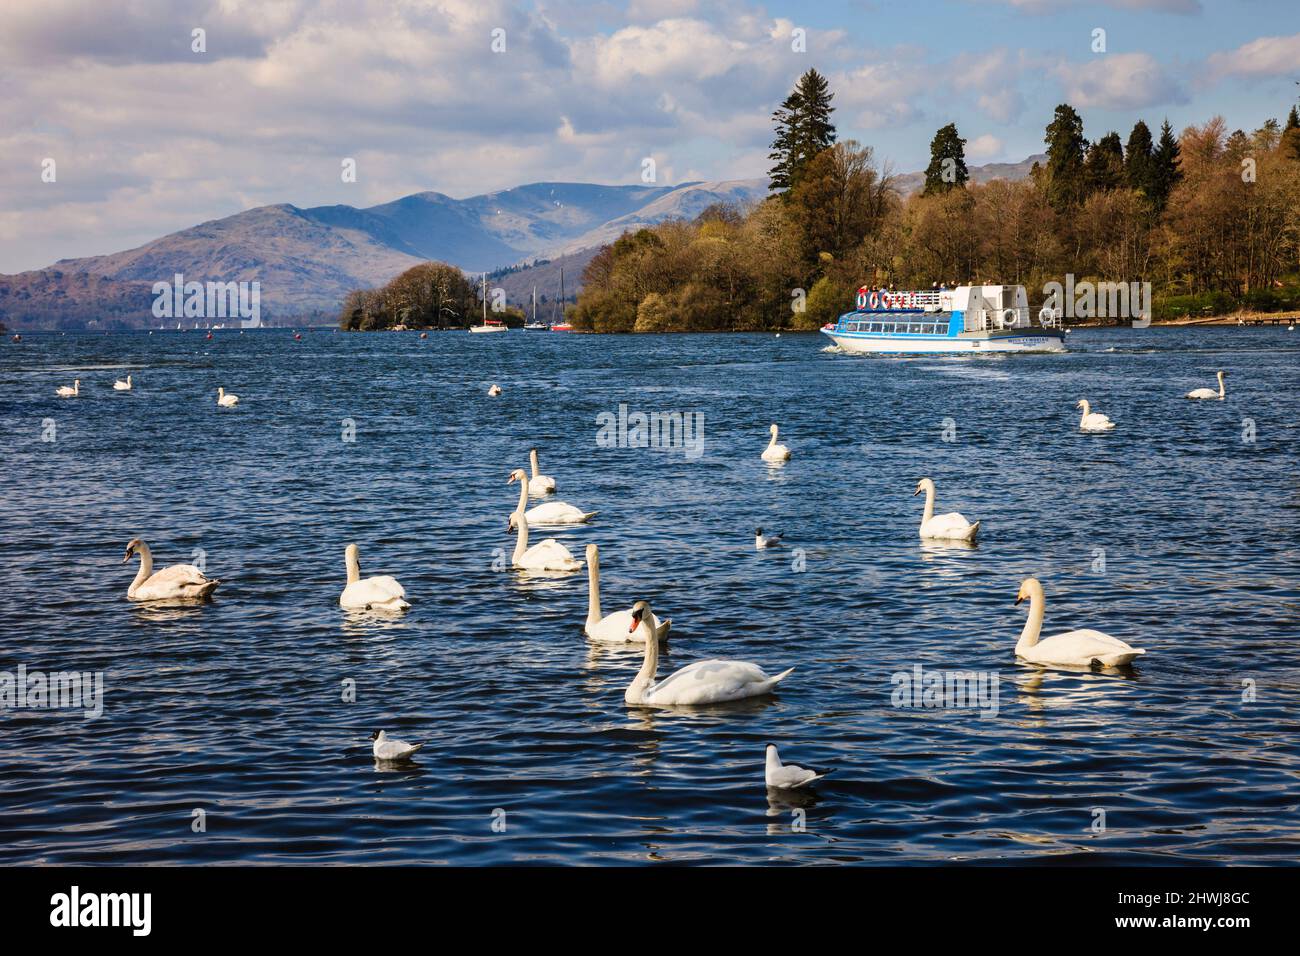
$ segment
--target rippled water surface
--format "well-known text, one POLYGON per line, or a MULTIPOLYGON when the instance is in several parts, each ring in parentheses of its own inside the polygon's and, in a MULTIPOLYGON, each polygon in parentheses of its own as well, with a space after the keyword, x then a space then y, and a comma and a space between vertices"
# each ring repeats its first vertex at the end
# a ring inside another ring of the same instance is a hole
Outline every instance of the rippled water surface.
POLYGON ((255 332, 33 335, 1 344, 0 669, 104 671, 104 716, 25 708, 0 712, 0 861, 31 863, 764 863, 1004 861, 1283 863, 1297 858, 1300 750, 1299 332, 1231 329, 1075 331, 1069 355, 899 360, 832 355, 811 335, 594 337, 514 332, 498 336, 255 332), (600 513, 588 527, 551 532, 576 553, 598 542, 606 612, 645 598, 675 625, 659 674, 708 656, 796 669, 773 698, 687 712, 639 710, 622 702, 641 653, 585 640, 586 575, 536 580, 496 569, 517 492, 505 479, 535 445, 563 500, 600 513), (1045 582, 1047 632, 1094 626, 1149 651, 1130 673, 1045 672, 1013 658, 1025 611, 1012 605, 1022 576, 1045 582), (128 602, 124 543, 139 535, 162 566, 203 559, 222 584, 207 606, 151 609, 128 602), (597 416, 628 410, 703 412, 704 453, 597 447, 597 416), (893 675, 915 667, 996 673, 998 712, 892 706, 893 675), (363 573, 396 575, 415 606, 400 620, 347 616, 338 606, 347 542, 360 544, 363 573), (923 546, 917 535, 919 477, 936 479, 940 508, 984 521, 977 549, 923 546), (770 739, 793 761, 836 769, 810 793, 767 792, 762 747, 770 739), (368 735, 376 729, 429 744, 412 765, 376 767, 368 735), (1083 396, 1119 424, 1112 434, 1081 435, 1074 403, 1083 396), (794 457, 771 469, 758 458, 774 420, 794 457), (1226 402, 1180 398, 1229 370, 1226 402), (756 553, 751 540, 755 526, 784 533, 792 548, 756 553), (214 406, 219 384, 242 397, 233 411, 214 406), (79 376, 80 399, 53 395, 79 376), (134 391, 111 390, 129 371, 134 391))

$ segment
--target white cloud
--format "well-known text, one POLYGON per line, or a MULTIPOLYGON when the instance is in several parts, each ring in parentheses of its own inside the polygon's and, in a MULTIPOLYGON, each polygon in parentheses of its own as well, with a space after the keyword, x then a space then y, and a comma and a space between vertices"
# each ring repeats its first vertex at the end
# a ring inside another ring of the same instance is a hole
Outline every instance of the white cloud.
POLYGON ((1208 59, 1208 64, 1213 77, 1233 76, 1262 77, 1292 74, 1300 63, 1300 33, 1288 36, 1260 37, 1229 52, 1212 54, 1208 59))
POLYGON ((1123 109, 1138 109, 1164 103, 1184 101, 1185 96, 1163 67, 1148 53, 1109 53, 1094 56, 1080 63, 1061 64, 1056 72, 1063 85, 1067 101, 1078 108, 1123 109))
POLYGON ((983 134, 972 139, 967 143, 965 151, 967 158, 972 160, 989 161, 1000 157, 1004 150, 1004 144, 1002 140, 991 134, 983 134))

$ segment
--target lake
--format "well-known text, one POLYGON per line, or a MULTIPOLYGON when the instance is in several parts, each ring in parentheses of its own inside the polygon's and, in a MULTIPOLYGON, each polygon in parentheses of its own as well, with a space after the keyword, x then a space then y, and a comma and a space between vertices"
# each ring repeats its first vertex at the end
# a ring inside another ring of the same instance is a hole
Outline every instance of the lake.
POLYGON ((1300 335, 1281 328, 1075 330, 1069 355, 896 360, 828 354, 822 335, 637 336, 302 333, 29 334, 0 344, 0 419, 5 437, 0 508, 0 670, 103 672, 102 715, 18 706, 0 714, 0 863, 696 864, 1029 862, 1238 864, 1295 862, 1300 801, 1300 494, 1300 335), (605 612, 645 599, 674 625, 659 675, 708 656, 794 671, 772 697, 692 711, 630 708, 622 700, 642 652, 586 640, 587 574, 542 579, 500 569, 519 486, 506 483, 535 445, 561 499, 599 514, 586 526, 532 533, 560 538, 576 555, 599 543, 605 612), (1056 671, 1016 662, 1014 649, 1026 612, 1012 603, 1028 574, 1047 590, 1045 633, 1092 626, 1148 651, 1128 672, 1056 671), (158 566, 199 561, 222 582, 208 605, 151 609, 125 599, 137 564, 121 561, 130 538, 148 541, 158 566), (598 416, 626 412, 700 414, 699 449, 603 447, 598 416), (414 607, 399 619, 345 613, 338 606, 347 543, 360 545, 362 573, 396 575, 414 607), (978 672, 997 690, 996 708, 900 706, 895 691, 918 672, 978 672), (918 478, 936 481, 939 507, 984 522, 975 549, 921 543, 918 478), (835 769, 810 791, 767 791, 762 773, 768 740, 790 761, 835 769), (427 745, 410 765, 377 766, 369 737, 375 729, 427 745), (1107 435, 1081 434, 1075 404, 1082 397, 1119 424, 1107 435), (774 421, 794 456, 779 468, 759 460, 774 421), (1229 372, 1226 401, 1186 401, 1221 368, 1229 372), (784 534, 787 548, 755 551, 755 527, 784 534), (217 386, 241 396, 236 409, 216 408, 217 386), (80 398, 54 396, 77 377, 80 398), (110 388, 130 372, 132 392, 110 388))

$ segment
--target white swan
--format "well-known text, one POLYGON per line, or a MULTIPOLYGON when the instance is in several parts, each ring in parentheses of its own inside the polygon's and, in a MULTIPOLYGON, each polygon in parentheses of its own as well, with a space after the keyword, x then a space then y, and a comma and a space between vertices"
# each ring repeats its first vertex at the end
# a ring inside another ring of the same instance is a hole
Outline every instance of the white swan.
POLYGON ((138 554, 140 558, 140 567, 127 593, 129 600, 150 601, 181 599, 202 599, 208 597, 221 582, 206 577, 203 572, 193 565, 177 565, 168 567, 155 573, 150 549, 141 539, 135 538, 127 543, 123 564, 138 554))
POLYGON ((128 374, 125 380, 115 380, 113 387, 116 390, 132 390, 132 382, 131 375, 128 374))
POLYGON ((385 731, 379 731, 371 735, 371 739, 374 741, 372 751, 375 758, 381 761, 395 761, 407 759, 424 747, 424 743, 412 745, 400 740, 388 737, 385 731))
POLYGON ((644 630, 645 654, 642 666, 625 693, 625 703, 632 705, 664 706, 713 704, 769 694, 776 685, 793 671, 793 667, 770 677, 757 665, 745 661, 705 660, 687 665, 661 681, 655 682, 659 649, 657 640, 651 639, 650 629, 653 616, 647 602, 642 599, 632 607, 632 628, 644 630))
POLYGON ((785 444, 778 444, 778 425, 774 423, 770 427, 770 439, 769 444, 762 453, 761 458, 770 462, 778 462, 788 460, 791 456, 791 451, 785 444))
POLYGON ((1189 399, 1216 399, 1223 400, 1225 396, 1224 379, 1227 373, 1221 370, 1217 372, 1218 388, 1217 392, 1213 389, 1205 387, 1196 389, 1186 393, 1185 397, 1189 399))
POLYGON ((1095 666, 1114 667, 1126 664, 1146 652, 1106 634, 1092 629, 1075 630, 1039 639, 1045 608, 1045 599, 1042 586, 1037 579, 1027 578, 1022 582, 1016 600, 1017 605, 1027 598, 1030 602, 1029 616, 1015 649, 1016 656, 1033 663, 1085 667, 1095 666))
POLYGON ((232 407, 238 404, 240 398, 233 394, 226 394, 223 387, 218 387, 218 395, 217 404, 222 407, 232 407))
MULTIPOLYGON (((599 512, 586 512, 565 502, 554 501, 541 503, 526 511, 528 522, 533 525, 565 525, 585 523, 599 512)), ((511 473, 508 484, 517 481, 521 483, 520 496, 516 511, 510 515, 508 529, 514 530, 517 523, 517 515, 526 510, 530 488, 530 482, 524 469, 517 469, 511 473)))
POLYGON ((394 577, 383 575, 360 579, 359 550, 356 544, 349 544, 345 550, 345 561, 347 572, 347 583, 339 598, 340 607, 351 610, 404 611, 412 606, 405 600, 406 595, 403 587, 394 577))
POLYGON ((957 512, 935 515, 934 510, 936 491, 934 483, 931 478, 923 478, 918 483, 914 497, 924 491, 926 495, 925 507, 919 531, 920 537, 927 538, 973 542, 978 534, 980 522, 971 523, 964 516, 957 512))
POLYGON ((1097 432, 1111 430, 1116 426, 1105 414, 1091 411, 1090 404, 1087 399, 1080 399, 1076 406, 1082 409, 1080 424, 1080 430, 1088 432, 1097 432))
POLYGON ((555 493, 556 485, 554 478, 539 473, 537 448, 531 448, 530 455, 531 477, 529 481, 529 495, 539 497, 555 493))
POLYGON ((576 571, 582 569, 582 562, 574 557, 564 545, 554 538, 548 538, 530 548, 528 544, 529 534, 527 515, 521 511, 512 516, 512 522, 517 516, 517 539, 512 558, 512 566, 517 569, 540 571, 576 571))
POLYGON ((755 548, 760 550, 779 547, 783 544, 782 539, 783 535, 781 533, 770 535, 764 535, 762 527, 760 527, 755 529, 755 548))
POLYGON ((56 389, 56 394, 61 397, 75 397, 79 396, 79 379, 76 379, 72 387, 66 386, 61 386, 56 389))
POLYGON ((832 771, 830 769, 818 770, 803 767, 793 764, 786 764, 781 761, 777 747, 769 742, 766 746, 765 781, 767 787, 782 789, 798 789, 824 777, 832 771))
POLYGON ((503 393, 500 386, 496 384, 492 384, 489 388, 487 394, 492 397, 496 397, 503 393))
MULTIPOLYGON (((589 587, 589 610, 584 629, 587 636, 598 641, 621 643, 644 641, 645 630, 634 627, 632 612, 628 610, 621 610, 602 617, 601 608, 599 574, 599 553, 597 545, 591 543, 586 547, 589 587)), ((671 620, 660 621, 651 613, 650 628, 660 640, 666 640, 671 627, 671 620)))

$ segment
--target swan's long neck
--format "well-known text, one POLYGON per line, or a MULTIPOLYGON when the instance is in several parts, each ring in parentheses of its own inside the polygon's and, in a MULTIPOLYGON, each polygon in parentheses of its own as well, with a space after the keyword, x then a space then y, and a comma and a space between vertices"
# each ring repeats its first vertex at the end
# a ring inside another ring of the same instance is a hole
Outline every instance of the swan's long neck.
POLYGON ((539 472, 538 461, 538 455, 536 449, 532 449, 530 452, 530 460, 531 474, 534 479, 538 476, 539 472))
POLYGON ((926 496, 922 524, 928 523, 933 518, 936 492, 933 484, 927 484, 925 491, 926 496))
POLYGON ((777 426, 773 425, 770 432, 769 448, 773 447, 777 444, 778 436, 778 430, 777 426))
POLYGON ((1082 407, 1081 422, 1086 420, 1090 413, 1090 403, 1086 400, 1082 400, 1081 403, 1082 407))
POLYGON ((153 571, 153 563, 151 553, 147 545, 140 542, 136 547, 136 552, 140 559, 140 566, 129 590, 131 593, 151 576, 153 571))
POLYGON ((594 626, 602 619, 599 583, 599 563, 598 552, 592 551, 588 555, 589 601, 589 610, 587 620, 587 626, 594 626))
POLYGON ((517 513, 521 514, 526 511, 528 502, 529 494, 528 479, 526 475, 520 480, 521 487, 519 500, 517 508, 517 513))
POLYGON ((517 563, 528 549, 528 545, 529 533, 526 515, 521 504, 520 509, 517 514, 517 539, 515 549, 513 555, 513 561, 517 563))
POLYGON ((1032 588, 1030 595, 1030 606, 1027 620, 1016 647, 1016 653, 1020 654, 1033 647, 1038 643, 1045 610, 1045 599, 1041 586, 1032 588))
POLYGON ((1217 375, 1219 390, 1219 396, 1221 399, 1225 397, 1224 374, 1221 370, 1217 375))
POLYGON ((625 695, 625 700, 634 702, 642 700, 647 687, 653 683, 657 670, 658 648, 658 641, 649 623, 650 619, 650 612, 646 611, 638 627, 646 631, 645 644, 645 654, 642 666, 629 687, 625 695))
POLYGON ((359 561, 356 551, 348 550, 345 556, 347 572, 347 584, 355 583, 360 580, 360 574, 359 561))

